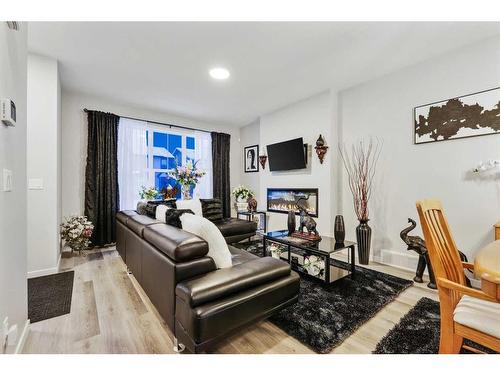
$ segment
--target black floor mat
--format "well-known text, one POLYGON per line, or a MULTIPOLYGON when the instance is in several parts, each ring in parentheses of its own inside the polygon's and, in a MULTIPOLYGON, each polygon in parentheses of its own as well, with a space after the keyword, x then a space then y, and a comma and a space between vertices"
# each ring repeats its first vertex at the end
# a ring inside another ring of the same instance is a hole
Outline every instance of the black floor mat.
POLYGON ((60 273, 28 279, 28 317, 31 323, 33 323, 69 313, 71 309, 71 303, 73 287, 74 271, 60 273))

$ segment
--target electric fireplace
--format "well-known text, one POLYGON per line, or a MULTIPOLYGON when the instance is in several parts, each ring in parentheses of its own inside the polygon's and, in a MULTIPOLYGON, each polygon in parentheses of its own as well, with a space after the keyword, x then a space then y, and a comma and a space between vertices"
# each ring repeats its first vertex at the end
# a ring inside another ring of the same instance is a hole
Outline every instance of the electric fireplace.
POLYGON ((288 213, 290 210, 294 210, 298 215, 297 203, 306 208, 309 215, 313 217, 318 217, 318 211, 319 207, 318 202, 318 189, 299 189, 277 188, 267 188, 267 212, 288 213))

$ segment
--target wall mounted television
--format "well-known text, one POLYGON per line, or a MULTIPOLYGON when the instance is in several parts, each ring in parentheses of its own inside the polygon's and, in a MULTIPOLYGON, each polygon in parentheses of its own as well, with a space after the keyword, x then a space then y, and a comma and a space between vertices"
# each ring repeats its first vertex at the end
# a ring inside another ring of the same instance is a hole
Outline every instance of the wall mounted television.
POLYGON ((319 206, 318 202, 319 190, 316 188, 308 188, 300 189, 296 188, 292 189, 288 188, 267 188, 267 212, 286 213, 292 210, 299 214, 297 207, 297 201, 301 198, 300 204, 305 207, 309 215, 313 217, 318 217, 319 211, 319 206))
POLYGON ((303 138, 297 138, 288 141, 267 145, 267 152, 270 171, 282 171, 300 169, 306 168, 307 145, 304 145, 303 138))

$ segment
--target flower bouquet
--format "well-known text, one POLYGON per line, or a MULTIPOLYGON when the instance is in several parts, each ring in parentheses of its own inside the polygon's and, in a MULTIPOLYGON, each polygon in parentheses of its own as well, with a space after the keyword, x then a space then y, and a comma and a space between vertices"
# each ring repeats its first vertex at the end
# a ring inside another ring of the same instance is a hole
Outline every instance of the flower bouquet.
POLYGON ((141 186, 141 190, 139 194, 141 199, 144 200, 154 200, 158 196, 159 192, 153 187, 146 188, 145 186, 141 186))
POLYGON ((232 190, 232 195, 235 197, 236 201, 236 205, 237 211, 246 211, 248 207, 247 202, 248 199, 254 195, 253 191, 249 189, 244 186, 241 185, 232 190))
POLYGON ((185 200, 191 199, 191 188, 196 186, 199 181, 206 173, 196 167, 197 162, 188 161, 185 166, 181 166, 177 165, 174 170, 170 175, 177 180, 177 181, 181 186, 184 201, 185 200))
POLYGON ((93 231, 94 225, 88 220, 86 216, 72 216, 68 218, 60 225, 61 237, 65 242, 72 250, 72 251, 76 250, 80 252, 84 249, 88 248, 93 231))
POLYGON ((249 189, 242 185, 241 185, 232 190, 232 194, 238 202, 239 201, 246 202, 248 198, 252 197, 254 195, 253 191, 249 189))

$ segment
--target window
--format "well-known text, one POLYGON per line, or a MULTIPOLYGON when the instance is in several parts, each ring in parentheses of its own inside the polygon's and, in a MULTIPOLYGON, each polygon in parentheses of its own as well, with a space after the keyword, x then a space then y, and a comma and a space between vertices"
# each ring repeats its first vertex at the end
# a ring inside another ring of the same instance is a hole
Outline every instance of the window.
POLYGON ((206 198, 212 198, 212 175, 211 138, 209 133, 198 131, 176 128, 135 120, 120 118, 118 142, 118 151, 120 202, 120 209, 135 209, 139 198, 139 192, 142 186, 153 186, 159 191, 169 186, 173 187, 178 186, 177 199, 181 198, 180 187, 171 173, 177 165, 184 165, 189 161, 196 163, 198 167, 207 173, 192 192, 193 197, 206 198))

